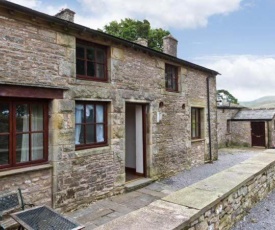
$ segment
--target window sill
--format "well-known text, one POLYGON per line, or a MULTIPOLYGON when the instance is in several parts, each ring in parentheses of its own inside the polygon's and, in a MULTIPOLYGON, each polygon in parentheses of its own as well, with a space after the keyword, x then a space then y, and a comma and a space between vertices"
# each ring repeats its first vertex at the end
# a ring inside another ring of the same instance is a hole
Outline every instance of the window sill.
POLYGON ((77 157, 82 157, 98 154, 102 154, 108 152, 110 152, 110 146, 104 146, 102 147, 92 148, 80 150, 76 150, 75 154, 76 154, 77 157))
POLYGON ((166 92, 175 93, 180 93, 180 91, 178 90, 172 90, 166 89, 166 92))
POLYGON ((192 138, 191 143, 199 142, 202 142, 206 140, 204 139, 193 139, 192 138))
POLYGON ((0 171, 0 177, 2 177, 12 175, 24 173, 28 172, 37 171, 45 169, 49 169, 53 167, 51 164, 44 164, 42 165, 32 166, 21 168, 15 169, 11 169, 4 171, 0 171))

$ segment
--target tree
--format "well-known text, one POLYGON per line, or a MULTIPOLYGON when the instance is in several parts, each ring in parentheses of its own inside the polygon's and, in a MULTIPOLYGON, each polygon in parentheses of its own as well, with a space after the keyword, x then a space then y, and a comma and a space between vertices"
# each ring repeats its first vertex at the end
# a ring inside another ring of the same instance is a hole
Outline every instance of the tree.
POLYGON ((113 21, 108 24, 104 26, 103 32, 131 41, 135 41, 139 38, 143 38, 148 40, 148 47, 159 51, 163 51, 163 42, 162 38, 170 34, 170 32, 162 29, 161 28, 153 29, 151 28, 149 20, 145 20, 141 21, 128 18, 124 18, 126 19, 119 21, 121 22, 113 21))
POLYGON ((218 90, 217 92, 217 96, 218 100, 227 101, 230 105, 230 103, 237 104, 238 104, 238 99, 236 98, 230 93, 226 90, 222 89, 223 90, 218 90))

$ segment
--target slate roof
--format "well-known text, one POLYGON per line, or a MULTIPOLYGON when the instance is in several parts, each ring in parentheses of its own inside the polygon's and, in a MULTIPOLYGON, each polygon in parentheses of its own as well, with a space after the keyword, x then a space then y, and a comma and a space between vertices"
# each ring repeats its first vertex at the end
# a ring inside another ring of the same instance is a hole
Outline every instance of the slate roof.
POLYGON ((272 120, 274 117, 275 113, 275 109, 259 109, 255 110, 242 110, 237 113, 231 120, 272 120))

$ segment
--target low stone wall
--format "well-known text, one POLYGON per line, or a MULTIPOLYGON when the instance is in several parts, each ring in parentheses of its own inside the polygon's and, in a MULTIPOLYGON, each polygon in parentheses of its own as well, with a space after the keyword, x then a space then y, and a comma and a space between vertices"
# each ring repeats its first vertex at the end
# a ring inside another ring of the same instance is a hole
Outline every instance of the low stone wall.
POLYGON ((271 191, 275 188, 275 150, 267 150, 258 155, 239 164, 178 191, 171 194, 147 206, 129 214, 116 219, 96 229, 129 229, 129 225, 132 229, 153 229, 164 230, 173 229, 196 230, 224 230, 231 229, 233 225, 241 219, 254 205, 265 197, 271 191))

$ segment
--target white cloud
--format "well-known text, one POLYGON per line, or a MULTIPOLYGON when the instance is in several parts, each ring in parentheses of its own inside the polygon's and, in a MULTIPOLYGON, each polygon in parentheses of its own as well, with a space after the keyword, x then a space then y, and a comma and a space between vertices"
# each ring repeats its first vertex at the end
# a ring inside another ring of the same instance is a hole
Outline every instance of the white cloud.
POLYGON ((83 12, 86 12, 86 16, 83 15, 78 17, 77 22, 93 28, 102 28, 107 23, 113 20, 118 20, 126 18, 126 17, 140 19, 146 19, 150 21, 153 27, 172 28, 190 28, 203 27, 207 25, 208 21, 211 16, 221 14, 225 15, 239 9, 242 0, 142 0, 136 1, 114 0, 78 0, 82 7, 83 12))
MULTIPOLYGON (((146 19, 150 21, 152 27, 159 27, 167 29, 172 28, 194 28, 206 26, 210 17, 214 15, 225 15, 237 10, 240 9, 241 0, 137 0, 139 1, 133 0, 128 1, 124 0, 72 0, 67 2, 70 4, 79 4, 79 8, 71 9, 77 12, 76 13, 75 22, 95 29, 101 28, 108 23, 114 20, 120 20, 128 17, 141 20, 146 19)), ((64 6, 58 6, 58 1, 34 0, 10 0, 13 2, 52 15, 56 14, 64 6)))
POLYGON ((34 0, 10 0, 8 1, 13 2, 20 5, 31 8, 35 8, 39 6, 41 2, 42 1, 34 0))
POLYGON ((210 57, 198 58, 196 62, 215 70, 223 75, 217 77, 217 89, 226 89, 237 98, 241 101, 247 101, 256 99, 263 96, 275 95, 275 79, 274 75, 275 71, 275 56, 254 56, 243 55, 239 56, 230 56, 210 57))

